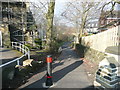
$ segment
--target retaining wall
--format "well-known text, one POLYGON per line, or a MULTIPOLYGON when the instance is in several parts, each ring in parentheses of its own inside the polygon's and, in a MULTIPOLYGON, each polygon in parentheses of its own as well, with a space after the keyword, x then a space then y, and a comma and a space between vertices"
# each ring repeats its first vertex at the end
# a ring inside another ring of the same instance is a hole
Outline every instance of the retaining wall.
POLYGON ((82 40, 82 45, 87 46, 96 50, 100 51, 101 52, 105 52, 105 49, 108 47, 112 46, 116 46, 120 45, 120 29, 119 31, 120 27, 120 26, 116 26, 116 27, 111 28, 106 31, 96 34, 89 36, 83 37, 82 40))

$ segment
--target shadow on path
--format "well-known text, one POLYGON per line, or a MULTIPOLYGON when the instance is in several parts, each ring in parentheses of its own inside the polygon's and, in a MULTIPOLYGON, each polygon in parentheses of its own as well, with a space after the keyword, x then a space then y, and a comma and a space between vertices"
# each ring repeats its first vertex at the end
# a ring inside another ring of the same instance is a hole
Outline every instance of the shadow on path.
MULTIPOLYGON (((66 75, 70 72, 77 68, 78 67, 83 63, 82 59, 81 61, 77 61, 66 67, 60 70, 53 73, 53 82, 58 82, 60 80, 66 75)), ((25 90, 27 88, 43 88, 43 82, 44 84, 46 79, 45 76, 47 75, 44 75, 40 80, 33 83, 26 87, 20 90, 25 90)))
POLYGON ((11 51, 13 50, 7 49, 5 50, 1 50, 0 52, 6 52, 11 51))
POLYGON ((77 61, 70 65, 60 70, 55 72, 54 74, 53 72, 53 77, 57 77, 58 78, 53 78, 53 81, 56 82, 63 78, 64 76, 78 67, 83 63, 82 59, 81 61, 77 61))
MULTIPOLYGON (((1 60, 2 63, 0 65, 3 64, 7 63, 8 62, 18 58, 19 57, 12 57, 14 58, 2 59, 1 60)), ((13 61, 13 63, 14 63, 14 62, 13 61)), ((15 61, 15 63, 16 63, 16 62, 15 61)))

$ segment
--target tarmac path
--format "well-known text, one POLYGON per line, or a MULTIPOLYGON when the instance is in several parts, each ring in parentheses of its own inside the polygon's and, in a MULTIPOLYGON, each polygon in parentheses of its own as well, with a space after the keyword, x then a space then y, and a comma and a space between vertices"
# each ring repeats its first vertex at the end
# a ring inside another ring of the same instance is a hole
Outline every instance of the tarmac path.
POLYGON ((7 48, 0 48, 0 65, 7 62, 19 57, 22 56, 22 53, 18 52, 18 51, 7 48))
MULTIPOLYGON (((68 47, 70 43, 66 43, 62 48, 63 50, 61 54, 57 60, 53 61, 52 65, 52 69, 53 83, 54 83, 53 87, 49 87, 52 88, 71 88, 81 90, 81 89, 93 88, 92 85, 93 84, 89 81, 86 71, 85 71, 83 63, 84 63, 81 59, 80 61, 80 57, 78 57, 75 51, 69 47, 68 47)), ((34 88, 44 88, 46 79, 46 67, 45 67, 41 69, 39 73, 33 76, 29 79, 28 78, 28 82, 23 85, 19 87, 19 89, 34 88)), ((94 89, 90 89, 92 90, 94 89)))

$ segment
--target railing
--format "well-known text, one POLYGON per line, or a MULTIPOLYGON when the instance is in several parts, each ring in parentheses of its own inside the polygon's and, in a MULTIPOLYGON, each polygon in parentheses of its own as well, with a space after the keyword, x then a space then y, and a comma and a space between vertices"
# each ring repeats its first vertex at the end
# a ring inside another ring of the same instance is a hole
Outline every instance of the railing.
POLYGON ((28 47, 23 44, 16 42, 12 42, 12 48, 13 48, 20 51, 21 52, 26 56, 28 55, 28 59, 30 59, 30 51, 28 47))
POLYGON ((28 56, 28 59, 30 59, 30 52, 29 48, 22 44, 17 42, 12 42, 11 45, 12 43, 12 48, 17 50, 23 53, 24 54, 20 57, 8 62, 4 64, 0 65, 0 68, 12 63, 17 61, 17 65, 20 65, 20 58, 21 60, 24 56, 28 56))

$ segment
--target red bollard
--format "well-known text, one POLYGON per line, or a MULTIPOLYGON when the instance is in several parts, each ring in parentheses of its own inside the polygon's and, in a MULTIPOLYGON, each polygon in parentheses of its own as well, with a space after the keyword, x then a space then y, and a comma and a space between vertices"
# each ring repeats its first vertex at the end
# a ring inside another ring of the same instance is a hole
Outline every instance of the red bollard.
POLYGON ((51 55, 48 55, 46 59, 47 64, 47 68, 46 81, 46 86, 52 86, 53 85, 52 76, 52 59, 51 55))

